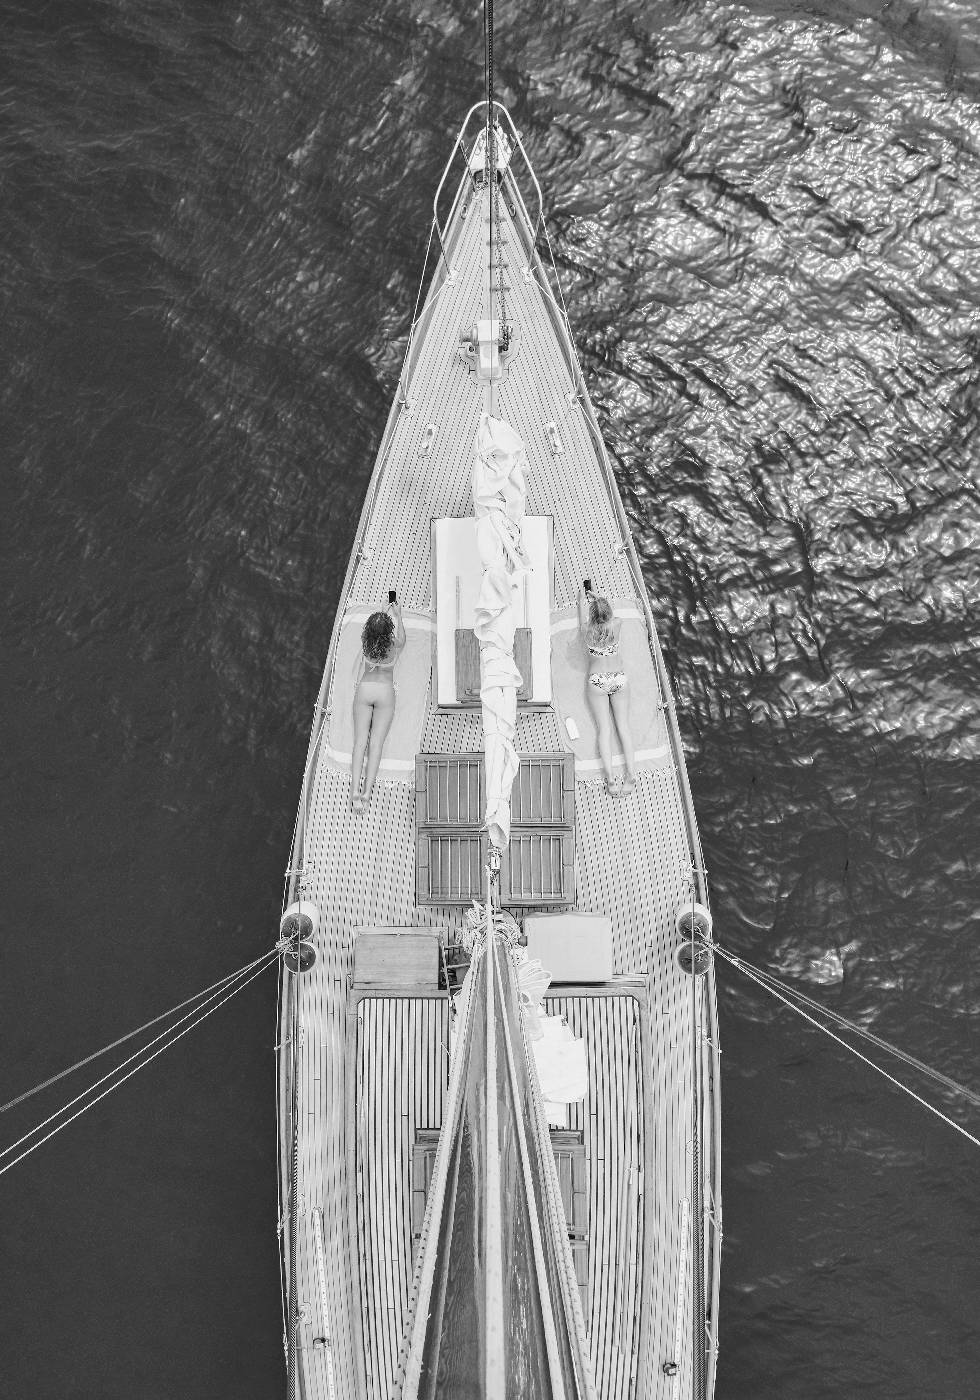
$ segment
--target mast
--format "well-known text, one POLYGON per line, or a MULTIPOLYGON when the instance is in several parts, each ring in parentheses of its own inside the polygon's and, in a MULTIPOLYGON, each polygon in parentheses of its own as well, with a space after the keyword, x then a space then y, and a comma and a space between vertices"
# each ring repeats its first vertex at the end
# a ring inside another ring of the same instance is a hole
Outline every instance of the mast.
MULTIPOLYGON (((412 1317, 403 1346, 396 1400, 442 1400, 461 1395, 501 1400, 594 1400, 595 1392, 549 1134, 534 1069, 524 1034, 515 977, 514 946, 492 891, 474 940, 471 968, 461 996, 446 1113, 433 1174, 413 1288, 412 1317)), ((487 877, 492 888, 497 879, 491 867, 487 877)))
MULTIPOLYGON (((493 58, 493 0, 484 0, 486 108, 485 145, 485 167, 488 196, 488 289, 487 312, 491 332, 493 319, 494 223, 496 184, 496 147, 494 127, 493 97, 494 91, 493 58)), ((493 415, 494 401, 492 376, 487 382, 485 406, 488 415, 493 415)), ((499 348, 499 330, 495 337, 499 348)))

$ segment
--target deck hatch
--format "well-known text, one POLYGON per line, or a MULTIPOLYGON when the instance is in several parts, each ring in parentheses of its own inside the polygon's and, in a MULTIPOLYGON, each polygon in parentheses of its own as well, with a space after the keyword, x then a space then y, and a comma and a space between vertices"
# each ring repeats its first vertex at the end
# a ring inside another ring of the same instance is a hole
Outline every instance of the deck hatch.
MULTIPOLYGON (((457 754, 419 754, 416 763, 417 897, 418 905, 462 905, 483 897, 488 844, 483 822, 486 798, 482 752, 457 754)), ((574 903, 574 756, 560 753, 524 755, 513 786, 511 839, 501 870, 501 900, 507 905, 561 907, 574 903)))
POLYGON ((506 885, 508 903, 521 905, 556 904, 566 903, 565 892, 572 878, 573 849, 571 832, 565 829, 539 831, 513 831, 506 859, 509 867, 506 885))
MULTIPOLYGON (((555 1157, 560 1190, 583 1310, 588 1306, 589 1228, 587 1162, 583 1131, 552 1128, 550 1135, 555 1157)), ((440 1128, 417 1128, 411 1152, 411 1224, 413 1252, 418 1249, 440 1132, 440 1128)))
POLYGON ((588 1314, 589 1236, 587 1162, 583 1131, 552 1128, 550 1135, 555 1156, 562 1201, 564 1206, 576 1277, 584 1314, 588 1314))
MULTIPOLYGON (((481 668, 479 645, 473 628, 457 628, 455 634, 457 702, 461 705, 480 706, 481 668)), ((532 633, 530 627, 518 627, 514 634, 514 661, 523 678, 516 694, 519 703, 526 703, 531 695, 532 675, 532 633)))

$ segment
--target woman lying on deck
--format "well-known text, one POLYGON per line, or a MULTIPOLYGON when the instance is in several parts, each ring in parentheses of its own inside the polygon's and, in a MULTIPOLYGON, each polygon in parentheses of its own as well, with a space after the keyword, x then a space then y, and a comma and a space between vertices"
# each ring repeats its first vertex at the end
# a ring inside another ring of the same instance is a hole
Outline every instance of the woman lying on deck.
POLYGON ((599 750, 608 792, 615 797, 631 791, 636 781, 633 743, 629 720, 629 700, 626 676, 619 653, 621 628, 608 600, 592 593, 590 582, 586 579, 579 602, 580 634, 588 656, 589 674, 586 688, 589 705, 597 726, 599 750), (612 730, 614 722, 625 759, 626 779, 622 785, 613 772, 612 751, 612 730))
POLYGON ((363 811, 370 799, 380 763, 383 747, 394 717, 395 693, 392 671, 406 641, 400 606, 392 597, 386 610, 373 613, 367 620, 362 631, 363 670, 355 691, 353 707, 353 747, 351 777, 352 806, 355 811, 363 811), (362 786, 362 770, 367 750, 367 770, 362 786))

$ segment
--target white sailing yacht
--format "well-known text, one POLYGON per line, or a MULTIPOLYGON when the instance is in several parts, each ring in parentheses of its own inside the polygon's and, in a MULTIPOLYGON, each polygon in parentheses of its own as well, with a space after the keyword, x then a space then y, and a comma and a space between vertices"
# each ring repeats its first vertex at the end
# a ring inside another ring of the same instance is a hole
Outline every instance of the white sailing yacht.
POLYGON ((701 855, 671 693, 637 556, 571 337, 553 264, 538 254, 544 231, 541 192, 514 124, 491 87, 458 133, 434 200, 435 271, 420 303, 352 551, 315 714, 284 898, 279 1087, 284 1321, 289 1400, 547 1396, 703 1400, 715 1390, 721 1226, 718 1046, 711 932, 701 855), (407 638, 394 670, 397 705, 370 801, 355 811, 352 718, 364 622, 396 592, 407 638), (628 792, 604 781, 579 614, 584 582, 613 605, 630 705, 637 782, 628 792))

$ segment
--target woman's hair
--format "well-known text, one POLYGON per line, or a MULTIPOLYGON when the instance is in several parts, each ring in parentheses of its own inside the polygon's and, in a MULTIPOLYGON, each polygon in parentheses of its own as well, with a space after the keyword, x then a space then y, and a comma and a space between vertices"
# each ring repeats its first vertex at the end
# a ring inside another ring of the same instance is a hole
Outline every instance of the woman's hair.
POLYGON ((372 662, 381 662, 387 660, 391 647, 394 634, 394 623, 392 617, 386 612, 378 611, 369 616, 362 629, 362 649, 365 657, 372 662))
POLYGON ((589 594, 589 622, 586 632, 586 645, 592 647, 609 647, 615 639, 615 632, 612 607, 606 598, 589 594))

